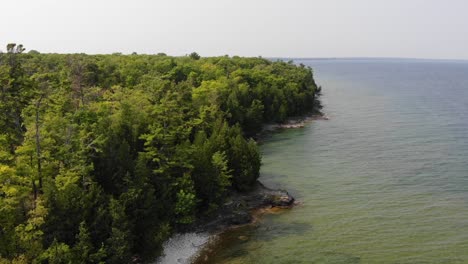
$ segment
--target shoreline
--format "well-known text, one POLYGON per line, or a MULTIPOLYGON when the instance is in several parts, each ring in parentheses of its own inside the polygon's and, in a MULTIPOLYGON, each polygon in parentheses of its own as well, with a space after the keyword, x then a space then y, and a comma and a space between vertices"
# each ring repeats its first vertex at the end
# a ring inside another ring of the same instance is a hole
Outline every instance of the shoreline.
POLYGON ((250 191, 243 193, 233 191, 225 203, 212 214, 199 218, 195 223, 175 234, 164 243, 164 253, 155 263, 165 264, 166 263, 179 263, 183 264, 198 263, 203 263, 208 260, 211 248, 215 246, 219 237, 224 233, 230 230, 250 225, 257 223, 263 214, 267 213, 271 210, 279 210, 292 208, 296 204, 296 200, 286 190, 271 189, 263 185, 261 182, 257 181, 254 187, 250 191))
MULTIPOLYGON (((259 225, 259 223, 265 214, 276 214, 281 212, 290 209, 299 204, 296 200, 290 205, 286 206, 269 206, 252 209, 249 211, 252 218, 248 223, 243 224, 239 225, 235 225, 227 227, 211 235, 204 245, 200 248, 198 252, 191 257, 188 263, 193 264, 206 264, 215 263, 212 259, 213 254, 219 249, 229 246, 229 241, 231 241, 232 234, 236 232, 237 230, 245 228, 251 228, 259 225)), ((250 240, 247 235, 243 235, 237 236, 236 234, 235 238, 244 241, 250 240)))
POLYGON ((164 244, 164 252, 162 256, 157 259, 155 263, 161 264, 170 263, 190 264, 193 263, 203 263, 208 260, 211 248, 215 246, 219 237, 224 233, 230 230, 250 225, 257 223, 263 214, 268 213, 272 210, 280 210, 292 208, 296 204, 296 200, 286 190, 271 189, 263 185, 261 182, 257 181, 255 185, 250 191, 242 193, 233 191, 225 203, 214 212, 209 215, 197 219, 193 224, 171 236, 164 244))
MULTIPOLYGON (((260 220, 262 215, 275 212, 279 210, 289 209, 296 205, 297 201, 286 190, 272 189, 265 186, 258 180, 250 191, 241 193, 233 190, 223 205, 212 213, 208 215, 201 217, 192 224, 176 233, 164 244, 164 254, 154 262, 159 264, 170 263, 193 264, 201 264, 208 261, 213 248, 217 247, 221 236, 231 230, 255 224, 260 220)), ((262 132, 257 135, 257 142, 261 142, 261 139, 265 134, 283 129, 287 129, 302 128, 311 122, 317 120, 328 120, 330 119, 319 110, 304 116, 290 118, 285 123, 271 124, 266 124, 262 132)))
POLYGON ((281 129, 285 129, 302 128, 304 127, 311 122, 317 120, 329 120, 329 117, 325 115, 322 113, 314 113, 314 114, 307 116, 300 117, 288 119, 286 122, 274 124, 266 124, 262 132, 262 133, 266 132, 275 131, 281 129))

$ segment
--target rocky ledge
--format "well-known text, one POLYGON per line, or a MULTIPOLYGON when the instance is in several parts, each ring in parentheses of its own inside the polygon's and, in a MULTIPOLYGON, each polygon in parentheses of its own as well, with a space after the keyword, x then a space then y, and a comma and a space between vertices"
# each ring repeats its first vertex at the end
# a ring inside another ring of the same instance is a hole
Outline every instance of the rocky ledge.
POLYGON ((329 117, 318 111, 308 116, 304 116, 300 117, 292 118, 289 119, 283 123, 269 124, 264 126, 263 131, 263 132, 267 132, 272 131, 279 129, 286 129, 303 128, 309 123, 315 120, 329 120, 329 117))
POLYGON ((253 219, 252 211, 259 209, 278 207, 276 208, 287 208, 292 207, 295 203, 295 199, 286 190, 277 190, 269 189, 259 182, 257 182, 251 191, 241 193, 233 192, 229 199, 213 213, 208 216, 199 218, 194 224, 191 229, 197 232, 218 232, 230 227, 252 223, 253 219))

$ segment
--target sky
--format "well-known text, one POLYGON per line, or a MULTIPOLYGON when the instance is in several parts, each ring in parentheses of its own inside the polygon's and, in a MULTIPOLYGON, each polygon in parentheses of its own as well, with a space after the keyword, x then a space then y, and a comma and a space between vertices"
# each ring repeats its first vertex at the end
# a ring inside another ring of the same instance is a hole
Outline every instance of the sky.
POLYGON ((163 52, 169 55, 184 55, 195 51, 204 56, 228 55, 296 58, 301 57, 385 57, 451 59, 468 59, 468 0, 169 0, 31 0, 13 1, 0 2, 0 50, 8 43, 21 43, 29 50, 33 49, 42 52, 73 53, 88 53, 92 54, 120 52, 125 53, 156 53, 163 52))

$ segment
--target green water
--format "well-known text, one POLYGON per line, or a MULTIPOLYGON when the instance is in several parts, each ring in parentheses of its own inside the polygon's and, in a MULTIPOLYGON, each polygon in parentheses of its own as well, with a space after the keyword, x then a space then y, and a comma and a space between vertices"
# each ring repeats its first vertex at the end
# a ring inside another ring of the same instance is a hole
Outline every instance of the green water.
POLYGON ((318 120, 301 129, 284 130, 271 135, 262 143, 263 163, 260 180, 267 186, 286 189, 300 201, 300 205, 290 210, 264 216, 258 224, 226 233, 208 262, 213 263, 468 263, 468 62, 430 61, 363 60, 323 61, 305 60, 300 62, 313 67, 317 81, 324 87, 323 103, 330 120, 318 120))

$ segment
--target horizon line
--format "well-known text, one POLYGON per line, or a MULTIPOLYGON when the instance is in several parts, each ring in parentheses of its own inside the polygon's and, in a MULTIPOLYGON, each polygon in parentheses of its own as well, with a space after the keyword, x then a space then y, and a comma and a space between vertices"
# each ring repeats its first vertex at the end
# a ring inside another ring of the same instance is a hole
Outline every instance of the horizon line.
POLYGON ((344 56, 345 57, 266 57, 264 58, 275 59, 280 59, 301 60, 429 60, 450 61, 467 61, 468 63, 468 59, 462 59, 464 58, 459 59, 445 58, 432 58, 410 57, 387 57, 383 56, 381 57, 353 56, 348 57, 344 56))

